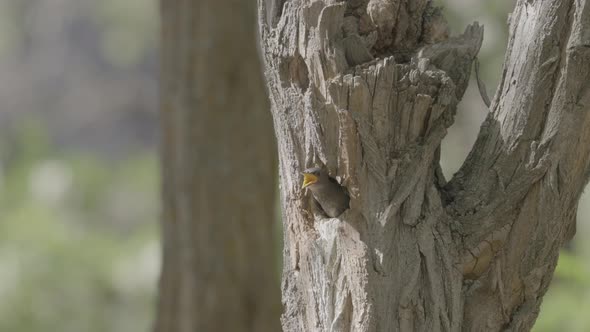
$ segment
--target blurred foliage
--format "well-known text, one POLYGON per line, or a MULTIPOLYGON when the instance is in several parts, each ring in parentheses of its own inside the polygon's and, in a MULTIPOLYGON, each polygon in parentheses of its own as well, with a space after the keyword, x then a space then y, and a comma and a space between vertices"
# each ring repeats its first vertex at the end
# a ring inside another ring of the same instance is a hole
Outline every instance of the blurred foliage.
MULTIPOLYGON (((574 254, 562 250, 554 278, 547 293, 544 298, 539 317, 532 331, 539 332, 568 331, 569 332, 586 332, 590 331, 590 317, 588 314, 590 311, 590 266, 585 258, 590 256, 590 252, 585 252, 574 254)), ((589 234, 577 234, 581 237, 589 234)))
POLYGON ((160 261, 157 220, 159 216, 158 165, 155 146, 156 80, 157 48, 159 29, 157 0, 0 0, 0 159, 0 316, 0 331, 23 332, 48 331, 96 332, 101 331, 125 332, 148 331, 154 318, 156 285, 160 261))
POLYGON ((159 272, 159 247, 156 234, 159 200, 157 192, 157 163, 153 151, 145 152, 120 160, 112 161, 81 153, 60 154, 55 148, 47 144, 47 135, 40 124, 33 121, 25 121, 11 142, 11 147, 1 151, 12 151, 10 158, 4 158, 0 188, 0 293, 0 331, 147 331, 152 320, 156 279, 159 272))
POLYGON ((157 24, 155 24, 154 18, 158 18, 157 7, 152 0, 146 3, 146 0, 127 0, 123 1, 115 0, 104 0, 95 2, 97 16, 93 17, 103 30, 101 37, 101 50, 105 58, 113 64, 123 67, 138 63, 144 55, 151 49, 155 49, 158 41, 159 33, 157 24))

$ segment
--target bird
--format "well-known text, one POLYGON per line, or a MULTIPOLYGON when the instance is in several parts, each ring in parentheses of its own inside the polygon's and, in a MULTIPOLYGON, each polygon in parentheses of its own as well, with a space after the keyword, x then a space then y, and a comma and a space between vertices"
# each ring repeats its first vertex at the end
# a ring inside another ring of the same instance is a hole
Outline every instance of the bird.
POLYGON ((327 216, 333 218, 337 217, 349 208, 349 197, 345 189, 333 178, 328 175, 327 172, 319 167, 313 167, 302 172, 303 178, 303 182, 302 189, 309 188, 311 191, 315 200, 320 206, 327 216))

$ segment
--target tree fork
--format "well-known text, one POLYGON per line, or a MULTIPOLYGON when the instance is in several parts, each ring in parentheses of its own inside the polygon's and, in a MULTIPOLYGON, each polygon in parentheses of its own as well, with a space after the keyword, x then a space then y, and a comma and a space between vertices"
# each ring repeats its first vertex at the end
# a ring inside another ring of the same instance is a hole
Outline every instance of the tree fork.
POLYGON ((363 0, 337 1, 259 0, 259 23, 278 148, 284 228, 283 302, 285 307, 282 322, 284 331, 528 331, 536 319, 542 297, 551 279, 561 245, 574 233, 576 205, 589 175, 590 135, 590 67, 590 5, 585 1, 518 1, 511 17, 510 36, 501 82, 475 145, 460 171, 446 184, 439 167, 440 145, 468 83, 471 67, 483 40, 483 28, 475 22, 461 36, 449 38, 446 23, 440 11, 429 1, 363 0), (306 194, 300 188, 300 170, 322 164, 347 187, 351 197, 350 209, 337 218, 327 219, 311 211, 306 194))

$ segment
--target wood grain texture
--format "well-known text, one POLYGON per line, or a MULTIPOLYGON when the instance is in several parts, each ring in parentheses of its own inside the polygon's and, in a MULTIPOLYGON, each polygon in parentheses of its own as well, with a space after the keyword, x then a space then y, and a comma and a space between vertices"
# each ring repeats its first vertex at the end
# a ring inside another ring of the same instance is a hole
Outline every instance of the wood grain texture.
POLYGON ((265 24, 265 1, 259 1, 260 27, 278 149, 285 240, 283 278, 284 331, 529 331, 536 318, 542 298, 552 277, 560 246, 574 234, 577 203, 590 173, 590 6, 585 0, 518 1, 511 17, 509 45, 505 60, 502 81, 474 147, 460 171, 447 183, 439 169, 440 143, 453 120, 457 105, 467 87, 473 62, 482 43, 483 28, 476 23, 469 26, 462 35, 451 38, 441 13, 428 1, 368 0, 287 0, 274 26, 265 24), (338 218, 325 219, 314 213, 300 188, 300 170, 324 164, 332 177, 338 177, 351 195, 351 208, 338 218))

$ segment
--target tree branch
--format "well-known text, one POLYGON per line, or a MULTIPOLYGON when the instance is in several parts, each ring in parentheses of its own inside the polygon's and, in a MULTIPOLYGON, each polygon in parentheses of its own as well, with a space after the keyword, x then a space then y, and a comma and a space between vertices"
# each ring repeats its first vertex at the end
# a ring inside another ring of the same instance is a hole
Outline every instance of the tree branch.
MULTIPOLYGON (((587 181, 590 168, 590 51, 590 4, 586 1, 566 1, 555 0, 538 2, 519 1, 511 17, 510 37, 500 86, 491 105, 491 112, 483 124, 477 140, 465 163, 445 188, 450 199, 446 211, 458 222, 464 245, 464 274, 469 278, 483 278, 482 282, 494 277, 484 274, 492 265, 505 266, 499 285, 511 285, 507 291, 506 310, 519 306, 533 308, 539 305, 541 297, 549 283, 550 277, 539 279, 542 275, 551 276, 557 259, 558 248, 570 237, 578 200, 587 181), (535 290, 535 295, 525 293, 522 298, 522 292, 535 290)), ((523 330, 531 326, 535 319, 525 315, 514 315, 509 330, 523 330)), ((475 294, 465 302, 490 303, 501 299, 484 291, 475 294)), ((474 314, 471 320, 475 326, 485 318, 474 314)))
MULTIPOLYGON (((446 187, 452 198, 451 211, 468 225, 469 219, 475 220, 499 210, 509 210, 525 197, 532 185, 558 166, 572 168, 566 161, 576 164, 575 173, 568 173, 569 181, 578 189, 584 183, 587 164, 576 162, 580 159, 587 160, 588 148, 581 145, 581 150, 574 149, 571 143, 585 139, 586 132, 590 129, 586 124, 586 115, 579 112, 589 105, 584 100, 588 95, 588 85, 574 82, 588 82, 589 74, 586 66, 581 65, 581 59, 585 59, 590 52, 579 45, 581 33, 588 30, 588 15, 582 1, 575 5, 573 1, 550 1, 531 4, 521 0, 512 16, 511 34, 501 86, 492 106, 492 111, 482 126, 478 139, 466 162, 446 187)), ((502 227, 494 217, 487 221, 502 227)), ((480 230, 486 227, 478 222, 480 230)), ((489 233, 487 229, 476 233, 489 233)))
MULTIPOLYGON (((590 151, 589 83, 588 52, 588 9, 585 1, 519 1, 514 12, 502 81, 472 152, 461 169, 443 189, 437 175, 440 142, 453 120, 456 106, 467 86, 473 61, 481 45, 484 29, 477 24, 470 25, 460 37, 448 38, 443 18, 430 1, 362 0, 339 2, 317 0, 313 1, 286 1, 274 27, 262 19, 260 23, 276 134, 278 140, 285 237, 284 303, 283 328, 295 331, 339 329, 361 331, 375 330, 377 326, 390 330, 500 330, 510 325, 515 329, 531 324, 555 265, 559 245, 571 234, 571 214, 587 176, 590 151), (335 219, 323 219, 312 214, 300 189, 299 172, 310 165, 324 164, 332 176, 339 176, 351 195, 350 209, 335 219)), ((262 15, 266 1, 258 0, 262 15)))

